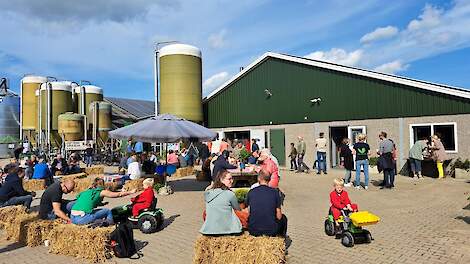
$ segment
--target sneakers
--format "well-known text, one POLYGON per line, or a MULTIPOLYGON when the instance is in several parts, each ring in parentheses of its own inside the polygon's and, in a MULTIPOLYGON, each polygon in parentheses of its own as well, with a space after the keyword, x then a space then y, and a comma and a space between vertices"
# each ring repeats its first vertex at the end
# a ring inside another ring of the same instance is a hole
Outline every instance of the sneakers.
POLYGON ((355 189, 360 190, 361 188, 361 186, 355 186, 355 189))
POLYGON ((368 190, 368 186, 364 186, 364 189, 367 190, 368 190))
POLYGON ((346 187, 351 187, 352 185, 352 183, 348 183, 343 185, 346 187))

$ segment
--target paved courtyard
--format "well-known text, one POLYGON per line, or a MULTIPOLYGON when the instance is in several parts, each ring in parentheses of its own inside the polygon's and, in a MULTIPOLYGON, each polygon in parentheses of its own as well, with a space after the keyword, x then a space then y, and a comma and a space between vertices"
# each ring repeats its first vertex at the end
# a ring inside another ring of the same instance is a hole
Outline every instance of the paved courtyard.
MULTIPOLYGON (((288 230, 289 240, 287 263, 420 263, 470 263, 470 208, 462 209, 469 203, 466 199, 470 190, 470 183, 449 179, 442 180, 426 179, 418 181, 398 176, 395 190, 381 190, 373 184, 368 191, 349 189, 351 199, 359 204, 360 209, 367 210, 380 216, 382 220, 379 224, 369 228, 375 240, 370 244, 357 245, 352 248, 344 248, 339 241, 325 235, 323 229, 323 224, 329 205, 328 196, 333 178, 341 176, 343 171, 331 170, 328 175, 298 174, 287 171, 282 172, 281 187, 286 194, 284 210, 289 219, 288 230)), ((164 229, 155 234, 145 235, 136 230, 135 237, 142 246, 143 257, 138 260, 125 260, 113 258, 109 263, 191 263, 193 254, 193 246, 202 223, 201 216, 204 205, 203 200, 203 190, 208 183, 196 182, 193 177, 172 181, 176 193, 166 197, 159 197, 159 206, 164 208, 166 220, 164 229)), ((74 258, 49 254, 46 247, 29 248, 0 239, 0 263, 85 263, 74 258)), ((126 203, 128 198, 109 200, 109 207, 126 203)), ((381 175, 372 175, 371 181, 376 184, 381 175)), ((37 197, 32 205, 40 204, 37 197)))

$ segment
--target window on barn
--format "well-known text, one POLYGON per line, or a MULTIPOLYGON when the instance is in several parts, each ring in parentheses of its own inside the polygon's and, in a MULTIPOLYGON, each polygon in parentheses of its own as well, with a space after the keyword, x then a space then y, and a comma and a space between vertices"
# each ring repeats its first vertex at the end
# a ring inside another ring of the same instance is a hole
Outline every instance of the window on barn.
POLYGON ((439 136, 443 144, 446 151, 449 152, 457 152, 457 128, 456 123, 433 123, 429 124, 414 124, 410 125, 410 144, 413 145, 417 140, 424 139, 428 139, 435 134, 439 136))

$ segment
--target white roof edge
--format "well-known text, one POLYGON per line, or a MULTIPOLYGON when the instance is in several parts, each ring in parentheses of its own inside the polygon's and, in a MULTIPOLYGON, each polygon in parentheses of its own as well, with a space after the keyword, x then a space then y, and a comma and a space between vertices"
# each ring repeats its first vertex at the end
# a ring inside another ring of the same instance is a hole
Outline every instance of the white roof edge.
POLYGON ((466 91, 462 88, 449 86, 440 84, 431 83, 414 79, 392 75, 361 69, 348 67, 327 62, 318 61, 271 52, 266 52, 261 56, 229 80, 210 93, 205 99, 209 99, 221 91, 227 86, 239 78, 258 64, 269 57, 271 57, 312 66, 348 73, 371 78, 401 84, 435 92, 442 93, 459 97, 470 99, 470 91, 466 91))

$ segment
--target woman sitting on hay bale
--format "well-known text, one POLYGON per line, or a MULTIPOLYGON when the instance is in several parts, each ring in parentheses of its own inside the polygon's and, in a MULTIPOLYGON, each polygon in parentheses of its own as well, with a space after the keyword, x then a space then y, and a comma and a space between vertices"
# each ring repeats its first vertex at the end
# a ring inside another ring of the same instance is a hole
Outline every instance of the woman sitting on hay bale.
POLYGON ((206 214, 206 218, 200 232, 205 235, 221 235, 240 234, 242 231, 242 225, 234 210, 240 211, 240 206, 234 193, 230 189, 232 185, 233 181, 232 175, 227 171, 223 169, 217 176, 214 183, 211 188, 205 192, 206 214))
POLYGON ((82 192, 78 195, 75 203, 72 207, 71 216, 72 223, 80 225, 84 225, 92 223, 98 220, 106 220, 110 224, 114 224, 112 214, 110 209, 104 208, 95 210, 95 208, 101 205, 104 197, 112 198, 116 198, 134 194, 136 190, 116 192, 105 190, 105 184, 103 178, 96 178, 93 183, 91 187, 87 190, 82 192))

